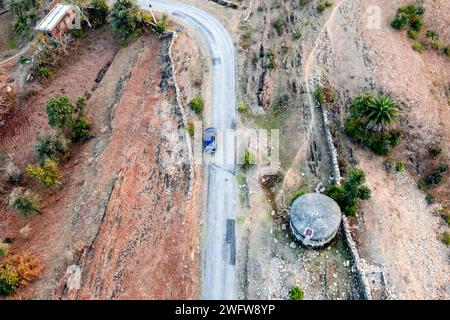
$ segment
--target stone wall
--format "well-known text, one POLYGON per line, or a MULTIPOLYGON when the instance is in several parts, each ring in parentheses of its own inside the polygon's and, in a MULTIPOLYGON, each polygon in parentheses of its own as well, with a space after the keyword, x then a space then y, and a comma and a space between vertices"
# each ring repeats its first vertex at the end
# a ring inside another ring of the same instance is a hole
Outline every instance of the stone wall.
MULTIPOLYGON (((169 62, 172 74, 173 84, 175 88, 176 96, 176 100, 177 106, 181 114, 183 124, 185 128, 187 127, 187 118, 186 114, 181 98, 180 91, 179 87, 177 83, 176 74, 175 64, 172 53, 173 45, 175 41, 177 35, 175 31, 171 32, 167 32, 170 38, 170 42, 168 50, 169 62)), ((188 151, 189 163, 189 186, 188 197, 190 197, 192 193, 194 178, 193 154, 191 140, 191 139, 186 129, 185 133, 185 138, 187 146, 188 151)))
MULTIPOLYGON (((371 300, 371 292, 365 269, 365 261, 361 259, 352 236, 347 218, 344 214, 342 219, 341 228, 342 228, 346 244, 350 252, 353 264, 353 269, 355 272, 360 285, 361 292, 363 299, 371 300)), ((329 124, 328 119, 327 110, 321 106, 317 105, 321 110, 323 120, 323 124, 326 136, 327 143, 331 159, 333 177, 333 181, 336 185, 341 183, 341 177, 338 160, 337 159, 337 151, 334 145, 333 139, 328 124, 329 124)), ((313 72, 313 76, 310 80, 310 88, 315 88, 321 84, 319 72, 313 72)), ((312 95, 312 92, 308 93, 312 95)))

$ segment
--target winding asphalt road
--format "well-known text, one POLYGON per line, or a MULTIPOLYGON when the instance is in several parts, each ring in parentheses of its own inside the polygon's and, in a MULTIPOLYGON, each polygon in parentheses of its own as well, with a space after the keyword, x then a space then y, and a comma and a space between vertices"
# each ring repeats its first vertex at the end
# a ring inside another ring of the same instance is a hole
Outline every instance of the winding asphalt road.
MULTIPOLYGON (((211 95, 212 99, 210 126, 218 128, 217 153, 208 160, 208 184, 207 207, 205 229, 202 292, 202 299, 237 299, 237 282, 235 260, 235 253, 236 245, 234 236, 234 230, 228 230, 228 235, 233 235, 227 242, 227 219, 235 219, 237 207, 237 189, 235 176, 236 164, 236 141, 234 134, 236 123, 235 62, 235 51, 232 39, 222 24, 207 12, 187 4, 168 0, 151 0, 150 2, 154 11, 168 14, 171 18, 197 32, 208 46, 211 59, 212 73, 211 95)), ((140 7, 148 10, 149 6, 148 0, 137 0, 140 7)))

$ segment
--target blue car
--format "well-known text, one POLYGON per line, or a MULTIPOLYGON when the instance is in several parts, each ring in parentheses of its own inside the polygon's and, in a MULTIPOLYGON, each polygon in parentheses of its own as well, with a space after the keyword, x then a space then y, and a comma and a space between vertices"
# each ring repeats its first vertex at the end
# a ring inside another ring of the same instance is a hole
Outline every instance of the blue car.
POLYGON ((203 149, 204 151, 212 154, 215 153, 216 149, 216 139, 217 129, 215 128, 208 128, 204 130, 203 143, 203 149))

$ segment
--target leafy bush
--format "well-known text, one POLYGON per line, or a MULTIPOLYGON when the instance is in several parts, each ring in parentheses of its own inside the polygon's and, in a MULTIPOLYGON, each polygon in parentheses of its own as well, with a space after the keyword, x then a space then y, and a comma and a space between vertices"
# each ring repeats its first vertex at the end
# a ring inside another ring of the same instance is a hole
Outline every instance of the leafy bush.
MULTIPOLYGON (((409 5, 403 6, 399 8, 395 17, 391 24, 394 29, 400 30, 405 28, 409 23, 414 30, 419 31, 415 29, 420 28, 420 22, 416 22, 419 16, 423 15, 425 11, 424 7, 420 5, 411 4, 409 5), (414 23, 414 28, 413 26, 414 23)), ((423 20, 422 23, 423 26, 423 20)))
POLYGON ((416 40, 418 37, 418 32, 414 30, 410 29, 412 30, 408 30, 408 34, 410 38, 416 40))
POLYGON ((282 33, 286 26, 286 24, 283 17, 281 16, 278 17, 278 18, 272 21, 272 27, 280 34, 282 33))
POLYGON ((26 171, 30 176, 35 178, 42 184, 46 186, 51 186, 55 184, 60 184, 60 180, 62 176, 57 164, 54 160, 46 160, 44 164, 35 166, 29 165, 27 166, 26 171))
POLYGON ((390 157, 388 157, 384 162, 383 160, 383 164, 386 170, 388 171, 392 171, 394 167, 395 163, 395 159, 394 159, 390 157))
POLYGON ((411 19, 410 23, 411 29, 417 32, 419 32, 423 29, 424 23, 421 17, 415 17, 411 19))
POLYGON ((187 125, 187 131, 190 137, 193 138, 195 134, 195 126, 193 122, 188 122, 187 125))
POLYGON ((202 97, 199 96, 194 98, 188 103, 188 105, 196 114, 200 114, 203 112, 204 106, 204 102, 202 97))
POLYGON ((90 4, 91 9, 90 10, 90 17, 91 23, 94 28, 98 28, 102 26, 106 22, 109 12, 110 12, 108 4, 105 0, 92 0, 90 4))
POLYGON ((47 78, 50 77, 51 73, 50 69, 47 67, 39 67, 37 70, 38 76, 43 78, 47 78))
POLYGON ((429 152, 430 156, 434 159, 441 155, 443 151, 442 147, 440 146, 433 146, 429 148, 429 152))
POLYGON ((273 49, 269 49, 267 53, 267 60, 268 58, 267 67, 268 69, 272 70, 276 68, 276 64, 275 51, 274 53, 273 49))
POLYGON ((63 129, 67 127, 71 128, 71 135, 74 140, 87 139, 91 128, 91 125, 84 115, 87 103, 86 97, 79 97, 74 106, 68 97, 64 96, 51 99, 47 103, 46 110, 50 125, 55 128, 63 129))
POLYGON ((289 293, 290 300, 304 300, 304 290, 301 288, 297 286, 296 286, 292 288, 289 293))
POLYGON ((394 18, 394 19, 391 24, 391 26, 395 29, 400 30, 404 29, 407 25, 409 20, 409 18, 406 14, 402 13, 398 13, 394 18))
POLYGON ((41 164, 45 162, 48 159, 55 159, 65 153, 67 149, 67 142, 65 138, 60 134, 56 133, 46 134, 38 137, 37 141, 33 147, 34 151, 38 157, 41 164))
POLYGON ((295 30, 292 34, 292 38, 293 40, 297 40, 300 39, 302 35, 301 31, 297 29, 298 30, 295 30))
POLYGON ((19 277, 18 273, 15 269, 14 267, 9 264, 3 263, 0 267, 0 295, 4 296, 13 293, 19 286, 19 277))
POLYGON ((431 42, 431 46, 433 49, 440 50, 442 45, 441 44, 438 40, 434 40, 431 42))
POLYGON ((317 87, 314 93, 314 98, 316 102, 320 105, 322 105, 325 100, 325 95, 322 87, 317 87))
POLYGON ((403 172, 405 169, 405 163, 403 161, 399 160, 396 163, 396 164, 395 168, 397 172, 403 172))
POLYGON ((427 186, 436 186, 442 183, 443 181, 443 176, 440 172, 436 171, 435 171, 426 176, 424 180, 427 186))
POLYGON ((332 198, 338 203, 342 210, 346 215, 355 215, 359 204, 360 200, 368 200, 371 196, 371 192, 369 188, 364 185, 365 181, 365 174, 363 170, 355 167, 350 167, 349 169, 343 185, 338 185, 334 184, 328 186, 325 192, 328 196, 332 198))
POLYGON ((247 103, 243 102, 241 103, 240 103, 238 107, 238 111, 243 114, 247 114, 249 111, 249 105, 247 103))
POLYGON ((397 130, 383 131, 377 132, 366 128, 364 123, 357 119, 348 119, 345 125, 345 132, 357 142, 361 143, 373 151, 376 155, 385 155, 389 154, 394 147, 400 143, 401 131, 397 130))
POLYGON ((254 154, 252 153, 247 149, 244 152, 244 157, 242 167, 245 169, 249 168, 252 165, 256 163, 256 158, 254 154))
POLYGON ((450 57, 450 46, 448 45, 447 45, 442 48, 442 52, 446 55, 450 57))
POLYGON ((71 133, 72 139, 76 141, 81 140, 85 140, 89 138, 90 136, 91 124, 89 120, 82 116, 78 117, 72 122, 71 127, 71 133))
POLYGON ((399 111, 394 101, 385 96, 374 97, 371 93, 363 93, 352 98, 349 108, 350 115, 345 124, 345 132, 357 142, 361 143, 368 147, 375 153, 379 155, 386 155, 390 152, 392 148, 399 144, 400 141, 401 131, 396 129, 387 129, 388 126, 395 121, 399 111))
POLYGON ((438 40, 439 38, 439 36, 437 32, 433 30, 428 30, 426 33, 426 37, 429 38, 431 38, 433 40, 438 40))
POLYGON ((401 172, 405 170, 405 163, 401 160, 396 160, 392 158, 388 157, 383 163, 385 168, 387 171, 391 171, 395 169, 396 172, 401 172))
POLYGON ((319 13, 323 12, 326 8, 326 7, 325 3, 321 1, 317 6, 316 8, 319 13))
POLYGON ((84 34, 83 35, 83 31, 80 29, 72 29, 70 32, 73 38, 79 39, 77 38, 82 38, 84 34))
POLYGON ((74 107, 67 96, 63 96, 56 98, 50 99, 47 103, 46 108, 46 112, 48 116, 49 125, 54 128, 59 128, 63 129, 69 125, 70 125, 74 111, 74 107))
MULTIPOLYGON (((153 27, 153 29, 156 33, 160 34, 164 33, 167 29, 167 23, 168 17, 165 13, 153 27)), ((144 12, 141 13, 142 20, 148 24, 152 21, 152 17, 146 13, 144 12)))
POLYGON ((436 200, 435 196, 431 195, 433 194, 428 193, 427 195, 426 193, 425 199, 426 203, 430 205, 431 204, 436 200))
POLYGON ((442 236, 442 241, 445 245, 450 246, 450 233, 447 231, 445 231, 442 236))
POLYGON ((9 196, 7 203, 8 207, 14 210, 19 212, 25 216, 29 216, 35 213, 40 213, 40 201, 38 196, 34 192, 25 189, 21 187, 18 187, 13 189, 9 196))

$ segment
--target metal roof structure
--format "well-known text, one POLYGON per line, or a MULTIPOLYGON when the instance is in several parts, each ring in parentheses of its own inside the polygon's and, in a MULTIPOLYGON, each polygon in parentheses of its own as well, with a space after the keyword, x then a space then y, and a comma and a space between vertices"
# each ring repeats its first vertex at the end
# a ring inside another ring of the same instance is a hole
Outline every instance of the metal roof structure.
POLYGON ((310 193, 298 197, 293 203, 290 210, 290 229, 297 241, 305 246, 315 248, 320 248, 326 246, 335 236, 341 223, 342 215, 339 205, 332 199, 325 195, 317 193, 310 193))
POLYGON ((47 15, 41 22, 37 25, 36 30, 40 31, 44 31, 48 32, 52 31, 65 15, 68 12, 72 9, 72 5, 62 4, 57 4, 47 15))

